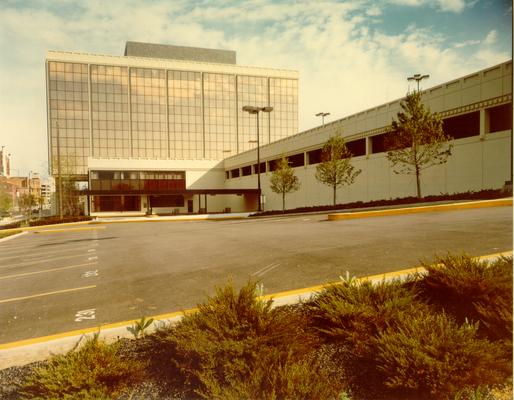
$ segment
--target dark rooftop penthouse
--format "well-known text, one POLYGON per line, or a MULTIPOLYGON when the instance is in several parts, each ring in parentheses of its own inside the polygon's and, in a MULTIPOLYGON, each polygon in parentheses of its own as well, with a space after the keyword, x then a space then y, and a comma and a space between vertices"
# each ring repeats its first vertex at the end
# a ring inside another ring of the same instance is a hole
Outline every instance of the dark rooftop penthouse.
POLYGON ((126 43, 124 55, 127 56, 181 60, 213 63, 236 64, 236 52, 232 50, 209 49, 203 48, 179 46, 128 41, 126 43))

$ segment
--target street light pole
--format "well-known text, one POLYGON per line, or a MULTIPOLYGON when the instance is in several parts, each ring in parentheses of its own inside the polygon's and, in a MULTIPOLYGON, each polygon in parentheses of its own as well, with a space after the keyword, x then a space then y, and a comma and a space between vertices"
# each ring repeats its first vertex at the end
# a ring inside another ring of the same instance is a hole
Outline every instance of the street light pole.
POLYGON ((325 116, 327 116, 331 114, 327 112, 320 112, 314 115, 319 116, 323 117, 322 118, 322 126, 324 126, 324 120, 325 116))
POLYGON ((255 114, 257 117, 257 164, 258 191, 258 211, 260 212, 262 211, 261 192, 260 168, 260 145, 259 122, 259 112, 265 112, 270 113, 273 109, 273 107, 260 107, 250 106, 246 105, 248 106, 243 106, 242 110, 251 114, 255 114))
POLYGON ((420 81, 424 79, 428 79, 429 77, 429 75, 414 74, 413 76, 407 78, 408 81, 414 81, 414 79, 417 83, 417 90, 419 93, 419 85, 420 81))

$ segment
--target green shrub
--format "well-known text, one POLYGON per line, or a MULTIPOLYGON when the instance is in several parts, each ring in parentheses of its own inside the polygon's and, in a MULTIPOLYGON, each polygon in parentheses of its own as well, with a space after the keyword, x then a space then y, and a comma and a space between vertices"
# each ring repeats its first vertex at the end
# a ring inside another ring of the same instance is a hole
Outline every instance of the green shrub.
POLYGON ((480 334, 492 340, 504 339, 512 342, 512 305, 513 301, 512 290, 512 258, 501 258, 489 265, 484 262, 477 261, 468 256, 449 256, 437 260, 438 265, 424 265, 429 274, 422 276, 417 286, 423 298, 440 309, 443 309, 454 316, 459 323, 469 320, 480 322, 479 329, 480 334))
POLYGON ((108 345, 99 339, 97 334, 93 338, 89 339, 81 346, 63 355, 56 355, 44 366, 35 370, 20 390, 27 399, 109 399, 127 390, 129 387, 142 379, 144 363, 122 359, 118 354, 118 344, 108 345))
POLYGON ((174 353, 172 361, 184 376, 190 391, 205 399, 239 399, 244 398, 261 399, 334 398, 339 393, 340 383, 329 384, 328 375, 326 381, 320 380, 322 368, 309 357, 317 344, 316 337, 308 328, 307 320, 300 308, 296 307, 271 309, 272 300, 261 300, 257 297, 255 284, 248 283, 238 293, 231 284, 223 288, 218 288, 215 296, 199 306, 199 311, 194 314, 186 315, 180 323, 168 332, 166 340, 173 345, 174 353))
POLYGON ((481 385, 490 385, 504 382, 510 374, 509 362, 502 361, 502 350, 500 344, 477 338, 477 324, 465 323, 460 327, 444 313, 438 314, 423 311, 410 317, 405 316, 396 327, 389 327, 378 335, 376 360, 378 368, 384 372, 386 386, 416 398, 429 398, 444 399, 454 397, 462 388, 475 388, 481 385))
POLYGON ((87 216, 66 216, 61 219, 59 216, 51 216, 53 217, 48 217, 32 220, 29 222, 29 226, 54 225, 53 224, 67 223, 85 221, 89 221, 93 219, 93 217, 87 216))
POLYGON ((307 305, 315 328, 325 341, 335 343, 344 343, 349 345, 352 352, 357 356, 368 356, 373 353, 374 339, 378 333, 388 326, 393 325, 402 314, 414 312, 415 308, 424 307, 416 299, 414 291, 399 281, 373 283, 352 280, 328 286, 307 305))
POLYGON ((383 376, 382 372, 376 368, 375 356, 377 335, 388 326, 394 326, 403 314, 412 315, 425 306, 417 301, 413 290, 408 285, 404 285, 398 281, 373 283, 350 280, 326 288, 306 305, 315 329, 326 344, 338 347, 342 349, 334 354, 334 362, 338 364, 344 381, 351 387, 358 397, 369 398, 374 398, 383 390, 382 386, 383 376))

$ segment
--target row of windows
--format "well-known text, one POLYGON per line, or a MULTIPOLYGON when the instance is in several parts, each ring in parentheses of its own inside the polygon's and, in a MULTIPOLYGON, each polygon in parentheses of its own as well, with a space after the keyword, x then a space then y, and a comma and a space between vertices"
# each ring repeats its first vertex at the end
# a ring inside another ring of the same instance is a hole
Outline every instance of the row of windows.
POLYGON ((63 81, 58 81, 51 79, 49 81, 49 87, 50 91, 77 91, 88 92, 88 87, 87 80, 84 82, 80 80, 75 79, 71 79, 65 82, 63 81))
MULTIPOLYGON (((443 129, 445 133, 453 139, 458 139, 480 135, 480 111, 469 113, 443 119, 443 129)), ((508 130, 512 129, 512 103, 502 105, 486 109, 486 118, 488 127, 486 122, 486 133, 491 133, 508 130)), ((381 134, 370 137, 371 141, 371 153, 374 154, 384 152, 388 150, 386 136, 388 134, 381 134)), ((360 139, 348 142, 346 146, 353 156, 361 156, 366 154, 366 148, 365 139, 360 139)), ((308 165, 320 163, 322 151, 321 149, 318 149, 307 152, 308 165)), ((292 167, 304 166, 304 154, 300 153, 295 155, 288 157, 289 162, 292 167)), ((252 174, 250 166, 241 167, 241 175, 246 176, 252 174)), ((267 161, 268 171, 274 171, 277 160, 267 161)), ((239 177, 239 169, 234 169, 227 173, 227 177, 239 177)))
POLYGON ((61 72, 87 73, 87 65, 85 64, 64 63, 62 62, 49 62, 49 71, 52 72, 56 71, 61 72))

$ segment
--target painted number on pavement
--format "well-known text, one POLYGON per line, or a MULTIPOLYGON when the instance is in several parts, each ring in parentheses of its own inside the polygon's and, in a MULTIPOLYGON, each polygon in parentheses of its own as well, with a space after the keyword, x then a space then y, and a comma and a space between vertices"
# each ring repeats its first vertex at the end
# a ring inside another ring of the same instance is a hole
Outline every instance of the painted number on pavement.
POLYGON ((90 270, 92 271, 87 271, 83 273, 82 272, 82 277, 86 278, 98 276, 98 270, 90 270))
POLYGON ((86 310, 78 311, 75 315, 75 322, 80 322, 84 320, 91 320, 96 318, 95 313, 96 309, 90 309, 86 310))

